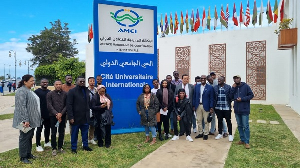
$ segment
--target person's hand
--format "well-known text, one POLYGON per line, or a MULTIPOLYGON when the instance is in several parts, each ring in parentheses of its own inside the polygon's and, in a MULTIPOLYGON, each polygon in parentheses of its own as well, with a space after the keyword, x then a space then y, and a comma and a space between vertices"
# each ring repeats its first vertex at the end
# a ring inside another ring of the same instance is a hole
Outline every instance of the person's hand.
POLYGON ((163 108, 163 111, 166 112, 167 111, 167 107, 163 108))
POLYGON ((104 108, 106 107, 106 104, 100 104, 102 105, 99 107, 104 108))
POLYGON ((178 114, 177 119, 179 122, 181 119, 181 118, 178 114))
POLYGON ((233 88, 237 86, 235 82, 232 86, 233 88))
POLYGON ((210 113, 212 114, 214 110, 212 109, 214 108, 210 108, 210 113))
POLYGON ((139 111, 139 115, 141 115, 141 111, 139 111))
POLYGON ((237 99, 238 102, 241 102, 241 98, 239 96, 237 99))
POLYGON ((74 123, 74 119, 70 119, 72 120, 69 120, 70 124, 73 124, 74 123))
POLYGON ((24 122, 24 127, 29 127, 30 126, 29 122, 24 122))

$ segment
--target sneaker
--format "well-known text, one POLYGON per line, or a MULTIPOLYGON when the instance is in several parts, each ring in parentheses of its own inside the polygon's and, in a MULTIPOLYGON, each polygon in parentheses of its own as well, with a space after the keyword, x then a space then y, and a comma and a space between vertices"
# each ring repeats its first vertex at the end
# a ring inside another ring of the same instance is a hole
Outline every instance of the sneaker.
POLYGON ((204 135, 203 138, 203 140, 208 140, 208 135, 204 135))
POLYGON ((94 145, 98 144, 92 139, 93 140, 88 140, 88 143, 90 143, 94 145))
POLYGON ((41 147, 43 146, 37 146, 36 149, 37 152, 43 152, 45 150, 41 147))
POLYGON ((186 139, 187 140, 190 142, 193 142, 193 138, 192 140, 191 136, 187 136, 186 139))
POLYGON ((179 140, 179 136, 174 135, 172 139, 171 138, 172 141, 179 140))
POLYGON ((233 137, 232 135, 229 135, 229 142, 232 142, 234 138, 233 137))
POLYGON ((57 151, 55 150, 56 149, 52 150, 52 156, 56 156, 57 155, 57 151))
POLYGON ((203 133, 201 134, 199 134, 195 137, 196 139, 201 138, 203 137, 203 133))
POLYGON ((57 150, 61 153, 65 153, 66 152, 62 149, 64 148, 61 148, 57 150))
POLYGON ((228 136, 228 133, 224 133, 223 136, 224 138, 228 136))
POLYGON ((31 164, 31 162, 27 159, 29 158, 23 157, 25 158, 20 158, 20 161, 23 163, 27 164, 31 164))
POLYGON ((45 147, 51 147, 51 142, 47 142, 49 143, 45 143, 44 146, 45 147))
POLYGON ((194 133, 197 133, 197 129, 195 127, 193 130, 194 133))
POLYGON ((222 136, 223 135, 219 134, 214 138, 217 140, 222 138, 222 136))

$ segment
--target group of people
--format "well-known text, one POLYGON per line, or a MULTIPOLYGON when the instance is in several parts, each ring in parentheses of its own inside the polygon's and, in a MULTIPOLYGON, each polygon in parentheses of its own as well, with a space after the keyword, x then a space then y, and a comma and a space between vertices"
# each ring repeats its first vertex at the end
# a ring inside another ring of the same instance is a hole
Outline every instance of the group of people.
POLYGON ((61 153, 65 153, 63 147, 64 143, 65 129, 67 120, 70 122, 71 146, 72 153, 77 154, 78 133, 80 128, 81 133, 83 150, 88 151, 93 151, 88 145, 88 143, 97 144, 94 139, 94 134, 98 138, 98 147, 103 147, 104 143, 102 138, 105 138, 105 145, 108 149, 111 145, 111 133, 112 113, 113 103, 111 98, 106 92, 106 87, 102 84, 102 76, 96 76, 97 86, 95 86, 95 77, 88 77, 88 87, 85 86, 85 79, 82 77, 78 77, 76 81, 76 85, 72 84, 72 76, 67 74, 64 85, 61 80, 56 80, 54 83, 54 90, 50 91, 48 88, 48 80, 44 78, 41 79, 40 88, 32 92, 32 88, 35 82, 33 76, 29 75, 24 75, 19 83, 15 98, 15 108, 13 122, 13 127, 20 130, 19 141, 19 151, 20 161, 24 163, 31 163, 30 159, 34 159, 37 157, 32 154, 32 140, 35 128, 36 128, 36 151, 41 152, 44 150, 41 146, 41 133, 44 126, 44 132, 45 142, 44 147, 52 147, 52 156, 56 156, 58 152, 61 153), (58 142, 56 138, 57 130, 58 132, 58 142), (50 132, 51 134, 51 143, 50 140, 50 132))
POLYGON ((215 139, 217 140, 228 136, 228 141, 233 142, 231 117, 232 107, 231 103, 234 102, 234 111, 240 137, 239 145, 244 145, 246 149, 250 149, 250 130, 249 125, 250 101, 254 96, 252 90, 245 82, 241 82, 241 76, 237 75, 233 76, 234 84, 231 86, 225 83, 225 77, 221 76, 217 78, 213 71, 208 75, 203 75, 195 77, 195 84, 189 84, 189 75, 183 74, 181 79, 179 79, 179 72, 173 71, 174 80, 171 75, 167 75, 165 79, 160 82, 156 79, 152 80, 153 90, 148 83, 143 86, 143 93, 137 98, 136 107, 141 119, 141 123, 145 128, 146 137, 145 142, 150 142, 150 130, 152 134, 152 140, 150 145, 156 143, 157 131, 159 140, 169 139, 171 136, 174 141, 179 139, 179 136, 186 135, 186 140, 193 142, 191 135, 191 129, 195 133, 199 133, 195 138, 202 138, 207 141, 209 135, 213 135, 217 132, 215 139), (217 115, 218 123, 218 128, 216 132, 216 126, 215 115, 217 115), (171 126, 171 130, 174 134, 173 138, 169 132, 169 126, 171 126), (162 124, 164 129, 164 136, 162 135, 161 130, 162 124), (196 120, 198 124, 198 130, 197 132, 196 120), (178 122, 180 127, 180 131, 178 131, 178 122))

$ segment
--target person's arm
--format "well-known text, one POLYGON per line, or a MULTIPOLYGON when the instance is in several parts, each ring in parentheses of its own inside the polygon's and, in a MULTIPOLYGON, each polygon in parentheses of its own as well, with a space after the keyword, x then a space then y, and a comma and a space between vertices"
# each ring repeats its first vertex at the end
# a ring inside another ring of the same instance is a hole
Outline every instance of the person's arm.
POLYGON ((29 117, 27 109, 27 95, 26 91, 19 89, 16 94, 15 97, 15 107, 20 113, 21 121, 24 122, 29 122, 29 117))
POLYGON ((248 86, 250 85, 246 85, 247 89, 246 87, 246 92, 247 92, 246 96, 241 98, 241 101, 250 101, 254 96, 254 95, 250 87, 248 86))
POLYGON ((58 113, 54 108, 52 104, 53 104, 52 99, 52 92, 48 92, 50 93, 47 93, 47 98, 46 96, 47 100, 47 107, 49 112, 55 116, 56 116, 57 112, 58 113))
POLYGON ((153 104, 154 102, 154 108, 156 112, 157 113, 158 113, 160 109, 159 106, 159 102, 156 96, 154 95, 153 94, 154 100, 153 104))
POLYGON ((157 100, 158 98, 159 109, 161 109, 165 108, 163 104, 162 98, 160 97, 164 96, 162 94, 162 90, 159 89, 156 94, 157 100))
POLYGON ((140 105, 141 107, 140 100, 141 95, 140 95, 137 100, 136 103, 136 108, 138 113, 141 114, 141 108, 140 105))
POLYGON ((67 99, 67 93, 63 91, 62 93, 64 94, 64 99, 63 100, 64 104, 63 102, 64 107, 61 113, 63 115, 66 113, 67 109, 66 103, 67 99))
POLYGON ((110 101, 110 106, 109 110, 112 111, 113 106, 113 102, 110 96, 111 95, 106 94, 107 97, 110 101))
POLYGON ((214 108, 214 90, 212 86, 210 89, 209 95, 210 103, 210 109, 214 108))
POLYGON ((67 103, 66 107, 67 105, 67 110, 68 120, 74 120, 73 106, 74 102, 73 98, 74 96, 73 90, 70 90, 67 95, 67 103))

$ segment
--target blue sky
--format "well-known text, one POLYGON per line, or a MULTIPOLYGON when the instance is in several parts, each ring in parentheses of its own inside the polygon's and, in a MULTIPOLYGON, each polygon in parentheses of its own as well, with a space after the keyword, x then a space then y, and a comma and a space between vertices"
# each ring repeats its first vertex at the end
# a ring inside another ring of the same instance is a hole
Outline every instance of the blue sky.
MULTIPOLYGON (((77 47, 79 51, 79 56, 80 60, 85 60, 85 46, 87 43, 87 34, 88 24, 93 23, 93 0, 47 0, 43 1, 39 0, 16 0, 12 1, 1 1, 0 10, 0 55, 2 59, 0 63, 0 75, 4 74, 4 64, 6 64, 6 72, 9 72, 9 65, 11 65, 11 74, 14 74, 14 58, 8 58, 8 50, 16 50, 18 62, 21 61, 23 65, 25 60, 29 60, 33 56, 25 51, 27 40, 30 36, 37 34, 46 27, 50 28, 50 22, 54 22, 55 20, 59 19, 63 22, 69 23, 69 27, 72 32, 71 37, 76 38, 78 43, 77 47)), ((201 19, 203 8, 204 6, 207 13, 209 5, 211 9, 211 17, 213 17, 214 7, 216 4, 219 17, 221 5, 222 3, 226 11, 226 4, 229 4, 230 20, 232 20, 233 3, 236 3, 237 13, 239 17, 240 5, 242 1, 244 12, 246 11, 247 0, 238 1, 236 0, 212 0, 208 1, 204 0, 191 0, 187 1, 177 0, 170 1, 152 0, 145 1, 137 0, 117 0, 118 2, 122 2, 147 5, 153 6, 157 6, 158 16, 158 23, 160 20, 160 15, 163 14, 168 13, 168 17, 172 11, 173 19, 176 11, 180 19, 180 12, 183 11, 184 17, 187 9, 190 17, 193 8, 195 16, 198 7, 201 19)), ((27 66, 22 65, 17 67, 17 76, 21 76, 27 72, 27 66)), ((254 0, 249 0, 250 6, 250 12, 252 15, 254 0)), ((261 5, 261 0, 257 0, 257 4, 258 12, 261 5)), ((266 10, 267 0, 263 0, 264 10, 266 10)), ((272 8, 273 8, 275 0, 270 0, 272 8)), ((264 22, 267 20, 265 15, 264 17, 264 22)), ((33 75, 33 70, 29 72, 33 75)), ((213 20, 210 24, 213 25, 213 20)))

